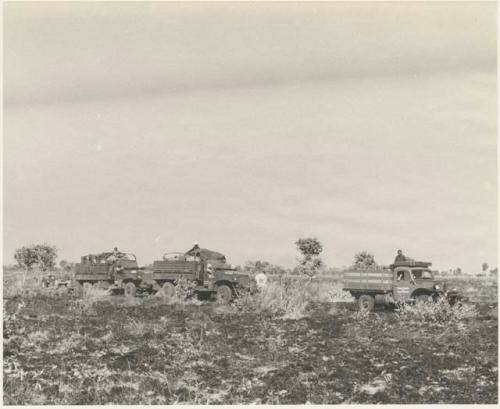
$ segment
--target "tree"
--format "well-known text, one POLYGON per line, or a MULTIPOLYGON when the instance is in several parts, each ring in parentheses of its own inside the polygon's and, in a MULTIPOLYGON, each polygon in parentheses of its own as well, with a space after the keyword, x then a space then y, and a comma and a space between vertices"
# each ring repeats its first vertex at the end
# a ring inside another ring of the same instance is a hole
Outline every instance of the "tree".
POLYGON ((14 257, 20 267, 24 268, 26 270, 31 270, 35 267, 37 267, 44 271, 55 266, 55 261, 57 257, 57 249, 55 246, 51 246, 47 244, 38 244, 19 248, 15 251, 14 257))
POLYGON ((312 277, 316 275, 322 265, 322 261, 319 256, 323 249, 322 244, 316 238, 312 237, 313 238, 300 238, 294 243, 301 254, 301 258, 299 260, 298 270, 302 273, 312 277))
POLYGON ((495 268, 490 270, 490 274, 495 275, 499 274, 498 273, 498 269, 496 266, 495 268))
POLYGON ((72 267, 73 267, 73 263, 71 263, 65 260, 61 260, 59 263, 60 269, 67 272, 71 271, 72 267))
POLYGON ((362 251, 357 253, 356 253, 354 257, 354 268, 359 269, 373 269, 378 267, 373 255, 365 250, 362 251))
POLYGON ((487 262, 484 262, 482 265, 482 271, 485 272, 486 272, 489 266, 487 262))

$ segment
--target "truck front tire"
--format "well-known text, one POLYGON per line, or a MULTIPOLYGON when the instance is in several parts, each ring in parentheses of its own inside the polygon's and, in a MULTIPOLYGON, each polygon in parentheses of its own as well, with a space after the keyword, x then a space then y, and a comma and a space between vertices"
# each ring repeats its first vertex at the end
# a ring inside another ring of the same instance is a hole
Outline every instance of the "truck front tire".
POLYGON ((428 294, 422 294, 418 296, 417 297, 417 302, 420 303, 429 303, 434 301, 432 296, 428 294))
POLYGON ((364 294, 359 297, 357 301, 358 303, 358 307, 359 311, 364 312, 369 312, 373 311, 375 303, 375 301, 373 297, 369 295, 364 294))

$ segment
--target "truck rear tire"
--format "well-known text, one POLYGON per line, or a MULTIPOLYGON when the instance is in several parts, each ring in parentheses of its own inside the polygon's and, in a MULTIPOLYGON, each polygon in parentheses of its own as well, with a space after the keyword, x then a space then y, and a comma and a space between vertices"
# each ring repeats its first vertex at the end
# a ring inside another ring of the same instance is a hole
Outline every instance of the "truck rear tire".
POLYGON ((232 292, 231 288, 227 285, 220 285, 218 286, 217 287, 217 299, 218 303, 223 304, 227 304, 231 301, 232 297, 232 292))
POLYGON ((365 294, 362 294, 358 299, 358 307, 359 311, 364 312, 370 312, 374 310, 375 301, 373 297, 369 295, 365 294))
POLYGON ((124 293, 127 298, 134 298, 136 294, 136 289, 137 291, 135 284, 131 282, 129 282, 125 285, 124 289, 124 293))
POLYGON ((173 298, 175 294, 175 287, 173 283, 167 281, 163 284, 161 288, 158 292, 159 296, 163 298, 168 300, 173 298))

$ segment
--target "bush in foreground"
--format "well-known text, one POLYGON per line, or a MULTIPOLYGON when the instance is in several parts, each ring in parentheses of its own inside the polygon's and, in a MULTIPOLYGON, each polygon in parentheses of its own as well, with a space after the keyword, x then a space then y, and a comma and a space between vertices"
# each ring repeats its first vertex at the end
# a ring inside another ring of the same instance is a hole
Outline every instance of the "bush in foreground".
POLYGON ((402 304, 397 310, 399 319, 403 321, 417 321, 429 323, 439 323, 456 322, 477 317, 478 313, 477 308, 473 305, 464 304, 458 303, 451 306, 445 298, 441 298, 436 302, 417 302, 413 305, 409 304, 402 304))

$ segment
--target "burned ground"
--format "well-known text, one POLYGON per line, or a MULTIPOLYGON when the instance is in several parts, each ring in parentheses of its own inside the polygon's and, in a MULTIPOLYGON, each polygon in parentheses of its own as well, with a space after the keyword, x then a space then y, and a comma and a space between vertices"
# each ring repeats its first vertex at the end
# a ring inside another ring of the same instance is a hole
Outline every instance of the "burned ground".
POLYGON ((289 404, 364 403, 497 403, 497 302, 474 303, 476 314, 449 321, 433 322, 404 319, 395 311, 380 310, 368 315, 358 313, 351 302, 310 302, 302 318, 286 319, 262 311, 256 312, 231 306, 219 306, 212 302, 167 304, 156 297, 137 298, 130 301, 122 297, 109 297, 88 303, 62 294, 39 294, 29 297, 15 297, 4 303, 4 404, 161 404, 184 403, 200 404, 275 403, 289 404))

